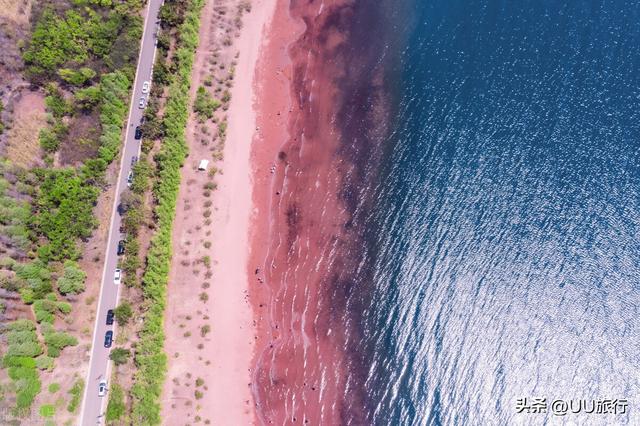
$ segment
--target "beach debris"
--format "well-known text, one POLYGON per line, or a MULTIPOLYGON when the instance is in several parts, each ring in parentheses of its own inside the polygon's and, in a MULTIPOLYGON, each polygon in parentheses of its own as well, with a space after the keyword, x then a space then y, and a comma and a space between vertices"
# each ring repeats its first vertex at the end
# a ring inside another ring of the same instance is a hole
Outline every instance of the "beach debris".
POLYGON ((204 159, 202 159, 199 164, 198 169, 198 170, 203 171, 204 171, 207 169, 209 161, 204 159))

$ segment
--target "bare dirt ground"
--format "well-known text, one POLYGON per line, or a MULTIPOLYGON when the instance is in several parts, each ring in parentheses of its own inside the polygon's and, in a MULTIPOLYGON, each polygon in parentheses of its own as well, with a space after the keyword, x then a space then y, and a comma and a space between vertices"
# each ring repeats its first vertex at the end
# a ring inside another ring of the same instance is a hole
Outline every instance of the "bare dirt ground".
POLYGON ((198 87, 202 84, 217 97, 229 88, 232 99, 228 108, 228 127, 226 141, 220 135, 220 126, 227 121, 227 105, 217 112, 215 119, 200 123, 192 114, 187 129, 190 154, 183 169, 173 236, 173 251, 165 327, 167 335, 165 349, 169 357, 169 369, 163 392, 162 415, 164 424, 181 425, 203 421, 208 425, 255 424, 253 401, 250 390, 250 367, 253 354, 254 336, 253 314, 247 295, 248 226, 251 207, 251 190, 249 154, 254 125, 252 109, 252 84, 255 64, 263 27, 272 12, 272 0, 253 0, 250 12, 241 21, 238 17, 238 7, 248 8, 246 2, 231 1, 215 2, 210 0, 203 11, 199 46, 194 66, 191 93, 193 98, 198 87), (197 165, 201 159, 211 160, 208 172, 197 171, 197 165))
POLYGON ((23 89, 17 96, 13 106, 13 120, 11 126, 7 132, 6 157, 15 164, 25 168, 32 167, 40 162, 40 147, 38 138, 39 130, 46 126, 46 116, 43 93, 23 89))
MULTIPOLYGON (((23 65, 19 48, 23 42, 30 28, 29 21, 32 4, 32 0, 0 0, 0 101, 4 107, 4 111, 0 115, 0 121, 8 127, 12 125, 14 105, 22 89, 28 88, 28 84, 22 75, 23 65)), ((0 135, 0 153, 6 143, 8 131, 0 135)))

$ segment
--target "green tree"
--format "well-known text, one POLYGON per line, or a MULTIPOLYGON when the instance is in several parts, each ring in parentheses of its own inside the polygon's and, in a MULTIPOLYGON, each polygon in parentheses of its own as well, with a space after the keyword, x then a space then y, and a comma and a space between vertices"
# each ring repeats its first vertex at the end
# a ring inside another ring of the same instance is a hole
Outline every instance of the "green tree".
POLYGON ((130 356, 130 352, 128 349, 122 348, 116 348, 111 351, 109 357, 114 363, 117 366, 121 365, 126 364, 130 356))
POLYGON ((129 302, 125 301, 117 306, 114 310, 114 314, 117 322, 121 325, 126 325, 133 315, 133 310, 129 302))

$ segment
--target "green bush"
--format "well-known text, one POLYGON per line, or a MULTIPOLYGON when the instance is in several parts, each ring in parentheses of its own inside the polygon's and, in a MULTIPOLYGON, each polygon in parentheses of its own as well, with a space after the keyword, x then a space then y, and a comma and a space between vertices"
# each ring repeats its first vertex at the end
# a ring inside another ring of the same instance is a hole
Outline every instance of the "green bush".
POLYGON ((55 406, 54 406, 50 404, 45 404, 40 407, 39 412, 42 417, 49 418, 53 417, 55 414, 55 406))
POLYGON ((124 391, 121 386, 116 383, 114 383, 111 387, 108 404, 107 406, 106 419, 108 422, 112 422, 121 419, 126 412, 126 408, 124 400, 124 391))
POLYGON ((129 302, 123 300, 114 310, 115 318, 119 325, 123 326, 127 324, 131 318, 133 314, 133 309, 129 302))
POLYGON ((55 393, 59 391, 61 386, 57 383, 53 383, 49 385, 48 388, 49 393, 55 393))
POLYGON ((213 113, 220 107, 220 103, 211 96, 208 92, 204 86, 199 86, 196 93, 196 98, 194 102, 193 109, 198 115, 199 119, 202 121, 209 119, 213 117, 213 113))
POLYGON ((96 76, 96 72, 92 69, 87 67, 83 67, 78 70, 75 70, 67 68, 63 68, 58 70, 58 74, 63 80, 72 85, 76 86, 80 86, 84 84, 88 81, 92 79, 96 76))
POLYGON ((57 302, 57 307, 58 311, 65 315, 66 315, 70 314, 72 307, 70 303, 61 301, 59 302, 57 302))
POLYGON ((42 348, 40 344, 36 341, 30 341, 17 344, 9 345, 6 352, 5 356, 11 357, 18 356, 33 357, 37 356, 42 353, 42 348))
POLYGON ((48 94, 45 98, 45 102, 46 106, 55 118, 60 119, 72 111, 71 105, 67 102, 61 93, 56 85, 50 84, 47 88, 47 92, 48 94))
POLYGON ((89 110, 99 104, 102 98, 102 93, 99 85, 95 85, 97 86, 93 86, 81 89, 75 91, 75 98, 76 104, 80 109, 89 110))
POLYGON ((138 162, 134 165, 133 170, 133 181, 131 187, 131 189, 134 193, 142 195, 147 191, 149 187, 149 183, 152 176, 152 169, 150 164, 146 161, 146 157, 143 155, 138 162))
POLYGON ((53 332, 45 334, 45 342, 47 346, 47 354, 51 357, 55 358, 59 356, 61 351, 68 346, 75 346, 78 344, 78 340, 74 337, 64 332, 53 332))
POLYGON ((54 359, 51 357, 46 355, 42 355, 37 358, 36 359, 36 367, 41 370, 46 370, 50 371, 53 370, 54 366, 54 359))
POLYGON ((78 294, 84 291, 85 287, 86 274, 75 261, 67 260, 64 264, 64 274, 59 278, 57 283, 59 292, 64 295, 69 294, 78 294))
POLYGON ((140 339, 136 347, 135 361, 138 367, 131 392, 133 398, 132 419, 133 424, 159 424, 161 420, 159 399, 165 377, 167 360, 163 347, 164 338, 163 319, 166 302, 166 291, 171 253, 171 235, 180 180, 180 169, 183 164, 187 150, 185 135, 189 101, 188 97, 194 53, 198 43, 199 16, 204 0, 195 0, 188 3, 184 21, 180 28, 179 47, 176 52, 178 68, 169 90, 164 119, 166 134, 156 159, 158 182, 154 190, 157 201, 155 212, 157 219, 157 230, 152 240, 147 258, 147 264, 143 278, 143 293, 149 308, 145 315, 145 321, 140 333, 140 339))
POLYGON ((71 394, 71 398, 67 407, 67 411, 71 413, 75 413, 81 401, 82 395, 84 388, 84 382, 82 379, 78 379, 74 384, 72 388, 68 392, 70 396, 71 394))
POLYGON ((111 351, 109 357, 114 363, 117 366, 121 365, 126 364, 130 356, 130 352, 128 349, 122 348, 116 348, 111 351))
POLYGON ((26 319, 19 319, 6 325, 6 331, 32 331, 36 329, 36 325, 33 321, 26 319))
POLYGON ((52 153, 57 151, 59 147, 60 142, 56 134, 50 129, 45 128, 40 130, 39 135, 39 142, 42 149, 47 152, 52 153))
POLYGON ((46 261, 78 258, 80 254, 77 244, 77 238, 89 238, 97 222, 93 214, 93 206, 98 196, 98 189, 90 185, 86 185, 73 169, 53 169, 35 171, 41 180, 37 198, 35 202, 35 213, 32 218, 32 226, 49 241, 38 249, 38 255, 41 260, 46 261))
POLYGON ((13 345, 20 344, 27 342, 37 342, 38 338, 36 332, 33 330, 22 330, 18 331, 12 331, 7 334, 7 342, 9 346, 13 345))
POLYGON ((8 375, 14 383, 16 398, 16 404, 14 414, 18 416, 23 416, 27 414, 36 396, 40 391, 41 387, 41 383, 38 376, 35 365, 35 361, 31 358, 11 357, 5 356, 3 362, 4 365, 8 367, 8 375))
POLYGON ((57 303, 50 300, 44 299, 34 300, 33 306, 33 310, 36 318, 36 321, 40 323, 44 322, 49 323, 53 323, 55 319, 55 314, 58 308, 57 303))

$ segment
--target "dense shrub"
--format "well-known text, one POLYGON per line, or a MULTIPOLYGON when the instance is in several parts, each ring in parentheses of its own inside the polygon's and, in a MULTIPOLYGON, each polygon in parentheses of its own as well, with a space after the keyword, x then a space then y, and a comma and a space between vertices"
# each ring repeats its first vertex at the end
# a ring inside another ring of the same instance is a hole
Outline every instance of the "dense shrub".
POLYGON ((52 324, 55 319, 55 314, 58 308, 57 303, 53 301, 45 299, 39 299, 34 301, 33 306, 34 313, 36 318, 36 321, 40 323, 44 322, 52 324))
POLYGON ((20 416, 27 414, 32 403, 35 397, 40 391, 41 384, 36 369, 36 361, 34 358, 42 353, 42 348, 37 338, 35 325, 31 320, 21 319, 6 325, 3 330, 6 335, 8 345, 7 350, 2 360, 3 367, 8 368, 8 375, 14 383, 16 394, 16 405, 14 414, 20 416))
POLYGON ((185 136, 185 129, 188 116, 190 77, 194 54, 198 41, 199 16, 204 0, 195 0, 188 3, 184 21, 180 28, 179 47, 175 53, 179 66, 169 90, 164 119, 166 132, 157 160, 158 168, 158 183, 153 190, 157 200, 156 214, 157 220, 157 231, 152 240, 147 258, 148 263, 143 278, 143 293, 149 307, 136 349, 135 361, 138 367, 131 392, 133 398, 132 423, 144 425, 161 423, 159 399, 165 377, 167 360, 163 348, 164 339, 163 319, 166 302, 166 291, 171 253, 171 234, 180 180, 180 169, 183 164, 187 151, 185 136))
POLYGON ((16 394, 16 405, 14 413, 19 416, 23 416, 27 414, 36 396, 41 391, 41 383, 35 365, 21 366, 9 366, 8 371, 9 377, 14 381, 16 394))
MULTIPOLYGON (((27 252, 31 246, 32 233, 28 226, 31 214, 31 209, 28 202, 12 197, 9 192, 10 189, 17 190, 5 179, 0 177, 0 232, 4 237, 3 242, 8 246, 22 251, 27 252)), ((0 159, 0 168, 9 168, 9 163, 0 159)), ((11 269, 11 265, 2 265, 8 269, 11 269)))
POLYGON ((214 112, 220 107, 220 103, 210 95, 204 86, 200 86, 197 90, 196 97, 195 102, 194 100, 193 111, 197 113, 200 120, 203 121, 212 117, 214 112))
POLYGON ((78 344, 78 340, 74 337, 64 332, 53 332, 45 334, 45 342, 47 346, 47 352, 48 356, 56 358, 60 355, 61 350, 68 346, 74 346, 78 344))
POLYGON ((52 114, 55 118, 59 119, 70 113, 72 110, 71 106, 64 98, 59 90, 57 85, 53 84, 49 84, 46 90, 48 95, 45 98, 45 103, 48 109, 52 114))
POLYGON ((48 242, 42 245, 38 250, 39 258, 45 261, 68 259, 77 259, 80 255, 77 245, 77 238, 89 238, 96 224, 92 209, 98 195, 98 189, 89 185, 86 185, 73 169, 57 169, 45 170, 41 169, 36 172, 41 179, 37 198, 35 202, 32 224, 38 232, 47 238, 48 242))
POLYGON ((78 294, 84 291, 85 287, 86 274, 75 261, 67 260, 64 264, 64 273, 58 280, 57 284, 59 292, 64 295, 67 294, 78 294))
POLYGON ((77 107, 84 110, 90 110, 94 107, 99 104, 102 98, 102 93, 99 85, 93 86, 76 90, 74 95, 77 107))
POLYGON ((140 35, 141 19, 133 13, 139 2, 128 2, 131 4, 122 4, 105 14, 89 8, 74 8, 58 14, 51 9, 45 9, 35 27, 29 44, 23 55, 30 76, 35 79, 40 79, 53 76, 56 70, 61 70, 60 77, 74 85, 82 84, 95 75, 84 66, 77 70, 62 67, 66 65, 75 66, 88 62, 92 55, 94 59, 102 59, 108 66, 119 68, 134 60, 140 35), (126 43, 116 43, 122 40, 126 43))
POLYGON ((52 153, 57 151, 60 145, 60 141, 55 133, 51 129, 45 128, 40 130, 39 135, 39 142, 42 149, 46 152, 52 153))
POLYGON ((123 300, 114 310, 115 318, 119 325, 126 325, 131 318, 133 314, 133 310, 129 302, 123 300))
POLYGON ((58 70, 58 74, 64 81, 68 83, 76 86, 80 86, 84 84, 88 81, 95 77, 98 74, 92 69, 87 67, 83 67, 78 70, 71 69, 67 68, 63 68, 58 70))
POLYGON ((121 365, 126 364, 130 356, 130 352, 128 349, 122 348, 116 348, 111 351, 109 357, 114 363, 117 366, 121 365))
POLYGON ((84 382, 82 379, 78 379, 71 388, 68 392, 71 398, 67 407, 67 411, 71 413, 75 413, 81 401, 82 395, 84 388, 84 382))
MULTIPOLYGON (((36 359, 36 365, 38 369, 51 371, 54 367, 54 358, 51 357, 46 355, 42 355, 37 358, 36 359)), ((49 390, 51 393, 51 387, 50 385, 49 390)))
POLYGON ((107 406, 106 419, 109 423, 120 419, 125 414, 126 408, 124 400, 124 391, 121 386, 115 383, 111 386, 108 404, 107 406))
MULTIPOLYGON (((99 131, 98 152, 93 158, 85 159, 83 166, 64 169, 47 168, 24 171, 9 167, 6 161, 0 162, 0 185, 0 232, 4 245, 12 249, 6 254, 20 260, 37 256, 37 260, 24 264, 2 262, 1 267, 15 271, 0 276, 1 287, 19 292, 24 302, 31 305, 47 349, 47 355, 42 355, 43 350, 35 325, 28 321, 18 321, 5 327, 8 345, 2 361, 14 383, 10 387, 16 390, 16 414, 26 414, 34 398, 41 389, 36 368, 51 370, 55 359, 66 346, 77 345, 77 339, 67 333, 55 331, 52 324, 56 315, 71 313, 71 304, 58 300, 53 290, 50 266, 58 273, 59 269, 51 262, 66 261, 56 286, 61 294, 76 294, 83 291, 86 275, 74 261, 81 255, 77 244, 91 235, 95 225, 93 211, 107 167, 117 156, 121 142, 121 134, 128 110, 128 94, 141 34, 140 0, 70 0, 34 9, 31 38, 23 52, 28 78, 46 90, 45 104, 51 116, 49 127, 39 134, 39 143, 46 153, 45 164, 52 165, 52 156, 71 135, 77 135, 84 122, 91 122, 91 117, 70 118, 74 115, 99 113, 99 131), (97 75, 105 70, 112 71, 107 74, 97 75)), ((72 397, 68 410, 75 413, 81 398, 83 384, 80 380, 70 392, 72 397)), ((53 406, 42 406, 41 414, 46 417, 54 416, 53 406)), ((89 131, 97 128, 92 122, 89 131)))
POLYGON ((54 416, 56 411, 54 406, 50 404, 45 404, 40 407, 39 412, 42 417, 46 418, 50 418, 54 416))

